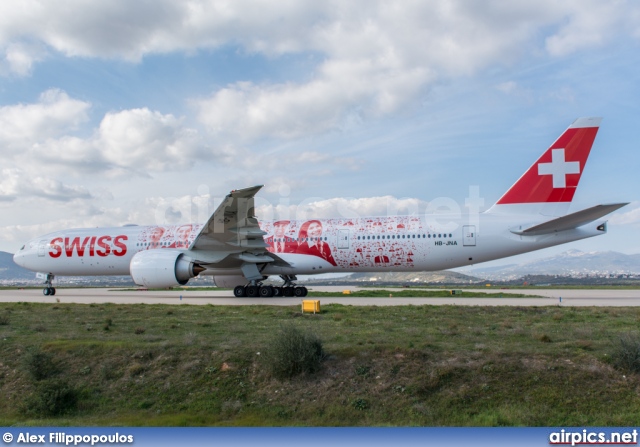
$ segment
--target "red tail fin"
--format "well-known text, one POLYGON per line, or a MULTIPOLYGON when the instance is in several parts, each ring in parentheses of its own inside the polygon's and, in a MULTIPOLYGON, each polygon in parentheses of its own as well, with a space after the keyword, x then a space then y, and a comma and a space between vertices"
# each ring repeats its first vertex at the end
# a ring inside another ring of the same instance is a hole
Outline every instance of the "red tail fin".
POLYGON ((566 213, 569 205, 572 200, 601 122, 601 118, 580 118, 575 121, 543 154, 525 173, 496 203, 488 212, 511 212, 511 211, 560 215, 566 213), (557 205, 549 207, 544 204, 557 205), (505 205, 521 205, 515 207, 505 205), (545 209, 554 211, 544 212, 545 209))

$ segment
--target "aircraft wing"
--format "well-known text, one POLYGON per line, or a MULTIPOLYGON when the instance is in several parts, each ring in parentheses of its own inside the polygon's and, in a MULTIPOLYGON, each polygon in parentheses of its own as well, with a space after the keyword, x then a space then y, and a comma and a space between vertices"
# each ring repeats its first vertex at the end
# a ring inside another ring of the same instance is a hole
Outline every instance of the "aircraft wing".
POLYGON ((525 236, 531 236, 552 233, 577 228, 600 218, 628 204, 629 203, 619 203, 617 204, 611 204, 599 205, 554 219, 546 222, 523 229, 521 228, 509 230, 513 233, 525 236))
POLYGON ((268 246, 263 238, 266 233, 260 229, 259 224, 254 212, 254 196, 261 189, 262 185, 233 191, 228 194, 203 227, 189 248, 189 255, 205 267, 230 268, 241 268, 248 279, 261 279, 262 275, 258 266, 262 264, 275 262, 280 265, 288 265, 284 260, 266 250, 268 246))
POLYGON ((267 246, 263 239, 265 232, 261 230, 254 213, 254 196, 261 189, 262 185, 233 191, 229 194, 225 198, 202 228, 189 249, 194 250, 226 250, 233 248, 250 251, 256 249, 260 252, 264 251, 267 246))

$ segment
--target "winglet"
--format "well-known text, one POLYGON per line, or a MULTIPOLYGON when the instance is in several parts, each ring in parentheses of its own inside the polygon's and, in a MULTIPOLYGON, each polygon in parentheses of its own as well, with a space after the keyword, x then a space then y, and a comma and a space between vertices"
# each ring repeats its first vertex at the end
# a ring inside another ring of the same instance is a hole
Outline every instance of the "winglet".
POLYGON ((232 190, 229 195, 232 197, 237 198, 249 198, 255 196, 256 193, 265 185, 258 185, 250 187, 236 190, 232 190))

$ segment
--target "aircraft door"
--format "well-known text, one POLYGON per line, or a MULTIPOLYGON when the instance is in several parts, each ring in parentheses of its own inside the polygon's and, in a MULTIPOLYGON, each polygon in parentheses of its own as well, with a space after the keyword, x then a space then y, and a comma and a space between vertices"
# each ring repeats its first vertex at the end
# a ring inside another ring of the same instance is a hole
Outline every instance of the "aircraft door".
POLYGON ((463 226, 463 246, 476 246, 476 229, 474 225, 465 225, 467 226, 463 226))
POLYGON ((47 241, 46 240, 42 240, 39 242, 38 249, 38 256, 40 257, 44 257, 45 255, 45 251, 47 243, 47 241))
POLYGON ((343 229, 338 231, 338 235, 337 248, 340 249, 349 249, 349 230, 347 229, 343 229))

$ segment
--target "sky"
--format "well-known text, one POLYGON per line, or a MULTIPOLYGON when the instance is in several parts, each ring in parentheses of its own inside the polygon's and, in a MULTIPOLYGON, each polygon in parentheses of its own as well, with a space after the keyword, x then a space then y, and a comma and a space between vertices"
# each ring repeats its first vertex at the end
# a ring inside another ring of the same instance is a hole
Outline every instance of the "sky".
POLYGON ((611 216, 608 235, 528 255, 540 257, 566 250, 640 252, 640 154, 637 135, 640 113, 640 4, 632 1, 548 0, 510 2, 463 0, 404 1, 234 1, 113 0, 109 2, 10 0, 0 4, 0 250, 14 252, 30 238, 66 228, 205 221, 228 191, 264 183, 256 201, 259 218, 358 216, 465 210, 465 199, 476 191, 488 209, 577 117, 598 116, 604 118, 571 208, 573 212, 599 203, 632 202, 611 216))

